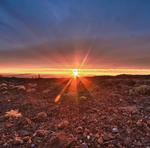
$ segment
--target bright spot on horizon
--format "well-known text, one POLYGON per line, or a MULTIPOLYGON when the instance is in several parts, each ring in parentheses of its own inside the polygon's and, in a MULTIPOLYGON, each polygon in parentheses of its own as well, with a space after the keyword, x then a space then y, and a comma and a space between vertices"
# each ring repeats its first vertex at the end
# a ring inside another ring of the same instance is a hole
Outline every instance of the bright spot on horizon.
POLYGON ((74 77, 77 77, 79 74, 78 69, 74 69, 72 70, 73 72, 74 77))

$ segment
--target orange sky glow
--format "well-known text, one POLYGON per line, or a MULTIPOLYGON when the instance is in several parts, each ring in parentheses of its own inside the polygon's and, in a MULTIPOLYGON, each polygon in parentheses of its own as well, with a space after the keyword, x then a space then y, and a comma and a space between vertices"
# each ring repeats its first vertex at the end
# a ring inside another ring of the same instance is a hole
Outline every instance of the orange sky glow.
POLYGON ((150 74, 150 69, 65 69, 51 68, 2 68, 4 69, 0 69, 0 73, 3 74, 33 74, 48 75, 60 76, 72 76, 76 70, 77 70, 78 74, 78 76, 92 76, 107 75, 111 75, 128 74, 133 74, 146 75, 150 74))

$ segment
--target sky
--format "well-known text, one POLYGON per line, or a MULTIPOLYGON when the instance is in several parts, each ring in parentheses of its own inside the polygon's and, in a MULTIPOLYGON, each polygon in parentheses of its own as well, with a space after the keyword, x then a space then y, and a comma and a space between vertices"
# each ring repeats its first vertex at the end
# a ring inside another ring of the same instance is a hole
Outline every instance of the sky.
POLYGON ((0 3, 0 67, 1 71, 16 68, 20 69, 20 71, 24 68, 28 69, 41 68, 80 68, 117 69, 150 69, 150 1, 148 0, 43 0, 1 0, 0 3))

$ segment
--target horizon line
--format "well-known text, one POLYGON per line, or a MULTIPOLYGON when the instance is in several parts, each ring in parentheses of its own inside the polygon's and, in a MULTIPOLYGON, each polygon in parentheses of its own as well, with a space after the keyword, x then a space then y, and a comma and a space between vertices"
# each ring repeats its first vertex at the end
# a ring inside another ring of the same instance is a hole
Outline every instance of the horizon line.
POLYGON ((125 74, 142 75, 149 75, 150 73, 150 69, 141 69, 121 68, 106 68, 100 69, 85 68, 81 69, 83 68, 78 69, 79 68, 9 68, 5 69, 1 69, 0 72, 1 75, 39 75, 37 74, 41 75, 58 76, 71 76, 73 72, 73 69, 77 69, 78 70, 79 74, 79 76, 95 76, 108 75, 112 75, 112 76, 116 75, 125 74))

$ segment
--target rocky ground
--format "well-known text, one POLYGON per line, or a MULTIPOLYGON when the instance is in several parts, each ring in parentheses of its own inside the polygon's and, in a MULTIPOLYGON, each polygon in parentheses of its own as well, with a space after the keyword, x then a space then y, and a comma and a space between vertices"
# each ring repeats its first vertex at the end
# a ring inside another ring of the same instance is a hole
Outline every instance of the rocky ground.
POLYGON ((17 147, 18 148, 87 148, 150 148, 150 76, 131 76, 121 75, 123 76, 111 77, 104 77, 84 78, 84 83, 78 79, 78 95, 68 89, 62 94, 62 96, 58 102, 54 101, 56 97, 64 87, 68 81, 68 79, 31 79, 9 78, 0 78, 0 147, 9 148, 17 147))

